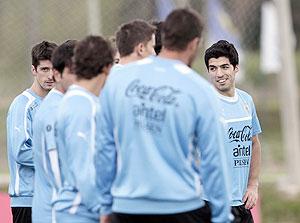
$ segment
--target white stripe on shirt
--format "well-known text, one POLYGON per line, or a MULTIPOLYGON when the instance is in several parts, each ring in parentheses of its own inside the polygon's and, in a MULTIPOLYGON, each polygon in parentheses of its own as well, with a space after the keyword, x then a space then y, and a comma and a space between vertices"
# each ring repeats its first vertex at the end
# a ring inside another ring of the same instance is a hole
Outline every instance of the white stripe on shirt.
POLYGON ((56 149, 54 149, 49 151, 49 155, 51 168, 55 179, 56 185, 56 186, 60 188, 61 187, 62 187, 61 177, 59 165, 58 158, 58 153, 56 149))
POLYGON ((69 210, 70 215, 71 214, 75 214, 77 211, 78 207, 81 202, 81 196, 79 192, 76 194, 75 200, 74 198, 72 206, 69 210))
MULTIPOLYGON (((23 120, 23 124, 25 135, 25 140, 26 142, 29 138, 29 135, 27 131, 27 111, 32 102, 35 100, 35 97, 30 94, 29 92, 25 91, 21 94, 24 95, 27 99, 28 97, 28 102, 26 103, 23 120)), ((20 189, 20 184, 19 167, 20 167, 17 163, 16 165, 16 169, 15 184, 15 188, 14 188, 16 195, 19 195, 20 189)))
POLYGON ((20 182, 19 169, 19 165, 20 164, 16 163, 16 169, 15 184, 15 192, 18 197, 19 194, 19 186, 20 182))
POLYGON ((222 119, 221 121, 224 123, 229 123, 243 121, 251 120, 252 118, 252 116, 248 116, 244 117, 231 119, 222 119))
POLYGON ((27 111, 32 102, 35 100, 35 97, 30 94, 29 92, 25 91, 21 94, 28 98, 28 101, 25 107, 24 118, 24 127, 26 140, 30 139, 29 138, 29 135, 27 131, 26 132, 27 126, 27 121, 26 123, 27 116, 26 118, 27 114, 27 111))
POLYGON ((48 170, 46 162, 46 154, 44 142, 45 140, 45 136, 44 138, 42 135, 41 140, 42 153, 43 167, 45 172, 48 176, 48 170))

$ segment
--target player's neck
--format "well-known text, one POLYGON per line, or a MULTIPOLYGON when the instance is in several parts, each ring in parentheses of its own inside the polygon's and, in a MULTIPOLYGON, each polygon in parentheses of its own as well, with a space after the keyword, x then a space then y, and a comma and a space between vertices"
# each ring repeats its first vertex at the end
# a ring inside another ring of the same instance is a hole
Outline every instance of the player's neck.
POLYGON ((74 84, 75 84, 83 88, 84 88, 96 96, 99 96, 100 94, 100 92, 103 87, 104 86, 107 75, 103 74, 100 74, 95 77, 91 79, 82 79, 76 80, 74 84))
POLYGON ((135 53, 133 53, 127 56, 121 57, 119 63, 119 64, 123 65, 134 62, 142 58, 138 57, 135 53))
POLYGON ((60 83, 56 83, 55 88, 55 89, 64 94, 65 94, 65 90, 61 84, 60 83))
POLYGON ((49 90, 46 90, 41 87, 37 80, 35 80, 30 88, 35 94, 43 98, 49 93, 49 90))
POLYGON ((189 64, 189 57, 188 53, 184 51, 180 52, 178 51, 174 51, 163 48, 159 55, 159 57, 165 58, 168 59, 178 60, 182 62, 187 65, 189 64))
POLYGON ((231 88, 230 90, 226 91, 221 91, 217 89, 218 93, 226 97, 235 97, 235 92, 236 92, 235 88, 231 88))

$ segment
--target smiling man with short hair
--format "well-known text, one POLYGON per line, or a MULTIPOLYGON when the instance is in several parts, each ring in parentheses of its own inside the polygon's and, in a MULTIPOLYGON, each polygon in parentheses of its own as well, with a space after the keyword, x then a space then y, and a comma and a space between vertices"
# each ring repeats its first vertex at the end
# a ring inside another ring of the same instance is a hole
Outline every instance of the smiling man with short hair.
POLYGON ((220 40, 205 51, 205 62, 210 79, 216 90, 218 95, 221 107, 221 118, 225 131, 225 149, 227 154, 228 164, 231 171, 232 191, 231 195, 232 199, 231 204, 233 213, 235 217, 234 223, 244 222, 243 223, 253 222, 252 216, 250 211, 256 204, 258 197, 258 190, 261 154, 261 146, 258 136, 261 132, 261 129, 252 98, 249 94, 235 87, 235 78, 239 70, 239 59, 237 51, 233 45, 225 40, 220 40))

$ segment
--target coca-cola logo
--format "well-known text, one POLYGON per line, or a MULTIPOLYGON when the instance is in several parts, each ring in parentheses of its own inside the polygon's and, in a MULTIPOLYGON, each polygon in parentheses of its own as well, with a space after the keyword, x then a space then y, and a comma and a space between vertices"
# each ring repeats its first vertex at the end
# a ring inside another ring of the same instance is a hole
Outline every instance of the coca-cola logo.
POLYGON ((251 128, 252 130, 251 126, 247 126, 249 125, 245 126, 244 127, 242 130, 234 130, 234 129, 232 126, 228 131, 228 135, 230 143, 231 142, 242 142, 251 141, 252 139, 251 128))
POLYGON ((178 94, 180 94, 180 91, 170 86, 165 85, 157 87, 150 86, 142 83, 138 78, 130 83, 126 89, 125 95, 130 98, 136 97, 143 100, 147 100, 156 103, 167 105, 176 105, 177 99, 178 94))

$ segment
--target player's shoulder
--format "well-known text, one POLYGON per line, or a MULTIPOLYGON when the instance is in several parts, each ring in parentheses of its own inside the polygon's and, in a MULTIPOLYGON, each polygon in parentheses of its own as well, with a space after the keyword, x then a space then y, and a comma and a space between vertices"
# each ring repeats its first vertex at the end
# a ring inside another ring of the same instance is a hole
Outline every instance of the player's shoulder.
POLYGON ((148 71, 148 69, 144 67, 148 64, 153 62, 153 60, 149 57, 133 62, 123 65, 115 65, 109 74, 105 84, 104 91, 107 91, 107 89, 117 89, 122 85, 127 82, 136 77, 137 74, 143 69, 143 73, 148 71))
POLYGON ((42 100, 32 93, 27 89, 17 96, 15 97, 10 106, 9 110, 18 110, 18 112, 21 112, 23 110, 31 110, 37 108, 40 103, 40 101, 42 100))
POLYGON ((145 65, 146 66, 154 63, 154 58, 152 57, 146 57, 146 58, 139 60, 123 65, 119 64, 115 65, 114 66, 111 72, 112 76, 119 75, 125 73, 132 73, 134 70, 143 69, 145 65))
POLYGON ((189 82, 190 83, 189 86, 193 86, 194 88, 192 89, 196 89, 197 92, 201 92, 207 94, 211 94, 215 96, 215 93, 213 88, 209 82, 198 73, 194 70, 188 67, 186 68, 189 68, 189 72, 186 71, 185 75, 184 73, 184 76, 189 82))
POLYGON ((111 69, 110 72, 110 73, 114 73, 116 71, 120 70, 125 66, 121 64, 114 64, 111 69))
POLYGON ((98 102, 98 98, 91 93, 84 89, 80 87, 74 85, 69 87, 69 89, 63 97, 61 102, 60 105, 60 111, 64 112, 68 112, 70 114, 74 113, 90 111, 96 104, 98 102))
POLYGON ((194 83, 195 81, 195 84, 203 86, 207 89, 212 90, 212 87, 207 80, 200 75, 200 74, 195 71, 191 69, 191 72, 187 74, 188 78, 190 78, 194 83))
POLYGON ((253 102, 252 96, 247 92, 243 90, 236 88, 236 91, 240 98, 241 97, 243 98, 241 99, 251 102, 253 102))
POLYGON ((173 75, 175 79, 176 77, 180 79, 180 81, 184 81, 188 82, 185 84, 206 85, 207 85, 207 81, 199 74, 194 70, 185 64, 178 60, 157 57, 153 59, 153 64, 150 64, 150 66, 154 67, 155 70, 156 66, 160 66, 165 69, 173 75))
POLYGON ((55 89, 52 89, 46 96, 43 100, 40 107, 41 107, 40 110, 43 107, 45 107, 45 109, 53 109, 58 106, 62 99, 64 95, 63 93, 55 89))
POLYGON ((62 98, 56 97, 55 95, 49 94, 48 94, 42 102, 39 108, 36 113, 35 118, 40 117, 41 115, 41 119, 51 119, 56 116, 58 110, 59 104, 62 98))
POLYGON ((24 91, 15 97, 12 103, 12 105, 19 104, 26 104, 31 98, 31 101, 33 96, 30 93, 25 90, 26 91, 24 91))

